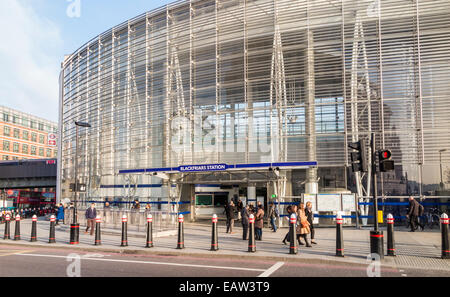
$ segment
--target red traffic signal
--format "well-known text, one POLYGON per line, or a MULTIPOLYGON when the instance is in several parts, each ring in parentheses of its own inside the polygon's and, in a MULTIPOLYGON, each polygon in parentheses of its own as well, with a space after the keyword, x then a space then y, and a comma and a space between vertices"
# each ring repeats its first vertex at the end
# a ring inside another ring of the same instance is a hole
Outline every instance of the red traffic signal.
POLYGON ((379 151, 379 159, 380 161, 389 160, 391 158, 392 154, 390 150, 383 150, 379 151))

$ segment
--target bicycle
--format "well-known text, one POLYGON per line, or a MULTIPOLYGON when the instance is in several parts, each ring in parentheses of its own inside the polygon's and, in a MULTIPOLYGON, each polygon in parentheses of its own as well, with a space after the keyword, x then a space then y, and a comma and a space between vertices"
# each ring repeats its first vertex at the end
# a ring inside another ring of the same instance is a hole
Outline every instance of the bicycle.
POLYGON ((424 226, 426 226, 430 228, 431 229, 433 229, 434 226, 440 227, 440 218, 443 212, 442 212, 437 208, 431 208, 426 212, 425 212, 423 216, 421 216, 425 218, 425 221, 424 226))

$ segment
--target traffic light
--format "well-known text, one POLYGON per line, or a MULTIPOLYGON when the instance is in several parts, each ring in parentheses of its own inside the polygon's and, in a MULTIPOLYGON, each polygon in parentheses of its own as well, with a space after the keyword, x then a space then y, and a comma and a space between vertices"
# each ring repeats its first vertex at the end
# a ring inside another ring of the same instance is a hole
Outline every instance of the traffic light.
POLYGON ((348 144, 350 145, 348 146, 357 152, 351 152, 352 167, 352 171, 355 172, 367 172, 368 170, 368 165, 366 151, 366 147, 365 142, 360 140, 360 141, 348 144))
POLYGON ((384 172, 393 171, 394 169, 394 161, 392 160, 391 159, 392 154, 390 150, 380 150, 378 153, 379 160, 379 164, 380 172, 384 172))

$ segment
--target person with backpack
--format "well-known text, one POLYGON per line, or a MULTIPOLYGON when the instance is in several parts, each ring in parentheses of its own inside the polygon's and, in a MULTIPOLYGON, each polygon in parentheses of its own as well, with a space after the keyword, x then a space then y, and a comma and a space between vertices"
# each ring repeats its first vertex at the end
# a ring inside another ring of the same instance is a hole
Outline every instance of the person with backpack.
POLYGON ((423 206, 416 201, 413 196, 409 196, 409 211, 407 215, 407 218, 409 218, 411 229, 409 232, 415 232, 415 231, 418 227, 416 226, 420 226, 422 231, 424 230, 424 225, 420 223, 418 219, 420 217, 419 216, 423 215, 424 210, 423 206))

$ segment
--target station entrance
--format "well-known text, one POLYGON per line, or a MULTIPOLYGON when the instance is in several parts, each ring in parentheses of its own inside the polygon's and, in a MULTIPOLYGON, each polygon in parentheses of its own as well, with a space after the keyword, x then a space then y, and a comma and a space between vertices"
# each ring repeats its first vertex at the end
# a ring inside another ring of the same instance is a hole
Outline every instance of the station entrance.
POLYGON ((224 164, 194 165, 185 165, 168 168, 158 168, 131 170, 122 170, 119 174, 142 174, 160 178, 166 196, 172 206, 171 211, 188 215, 189 220, 194 221, 198 218, 209 218, 214 214, 224 217, 224 206, 231 201, 242 201, 244 205, 252 204, 256 206, 260 201, 266 210, 271 201, 283 202, 283 198, 292 196, 292 171, 300 169, 317 168, 317 162, 285 162, 280 163, 237 164, 233 165, 224 164))

